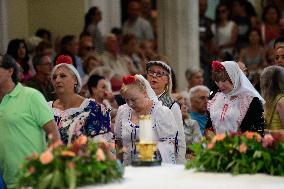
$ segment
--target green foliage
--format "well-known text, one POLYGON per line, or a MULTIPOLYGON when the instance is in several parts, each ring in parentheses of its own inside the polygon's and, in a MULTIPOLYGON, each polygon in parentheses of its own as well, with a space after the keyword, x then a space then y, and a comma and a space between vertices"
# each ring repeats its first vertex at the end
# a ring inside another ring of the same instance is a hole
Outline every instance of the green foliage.
POLYGON ((248 132, 242 135, 232 135, 234 134, 219 135, 215 136, 210 142, 206 141, 191 145, 190 148, 193 152, 195 156, 193 160, 189 160, 186 164, 187 169, 195 168, 199 171, 214 172, 229 172, 233 174, 247 174, 264 173, 272 175, 279 175, 284 176, 284 142, 275 141, 271 135, 265 135, 263 139, 256 133, 248 132))
POLYGON ((88 185, 92 185, 100 183, 107 183, 122 178, 123 174, 123 167, 111 154, 109 144, 101 143, 87 142, 87 138, 83 140, 79 138, 75 143, 69 146, 61 145, 54 146, 48 149, 39 156, 35 154, 27 159, 22 168, 19 174, 20 179, 16 188, 26 188, 31 187, 35 189, 55 189, 65 188, 74 189, 78 186, 88 185))

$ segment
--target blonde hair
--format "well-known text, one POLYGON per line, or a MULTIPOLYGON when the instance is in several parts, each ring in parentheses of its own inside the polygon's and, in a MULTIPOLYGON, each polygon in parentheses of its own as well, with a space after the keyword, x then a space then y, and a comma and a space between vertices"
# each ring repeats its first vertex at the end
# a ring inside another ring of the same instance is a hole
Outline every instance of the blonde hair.
POLYGON ((122 97, 125 97, 126 92, 130 89, 134 87, 135 87, 142 93, 146 92, 146 88, 144 84, 141 81, 135 77, 135 81, 129 84, 123 84, 120 90, 120 95, 121 93, 122 97))

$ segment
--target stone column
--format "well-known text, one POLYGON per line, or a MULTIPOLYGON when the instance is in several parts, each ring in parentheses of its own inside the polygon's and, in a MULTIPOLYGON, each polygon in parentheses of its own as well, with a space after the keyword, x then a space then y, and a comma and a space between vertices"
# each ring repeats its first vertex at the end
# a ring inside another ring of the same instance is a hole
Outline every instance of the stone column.
POLYGON ((8 26, 7 9, 7 0, 0 0, 0 53, 2 54, 6 53, 6 51, 8 43, 8 26))
POLYGON ((165 54, 169 58, 170 64, 175 70, 179 90, 182 90, 186 88, 187 84, 185 77, 185 72, 187 68, 192 67, 199 67, 199 47, 198 12, 198 0, 158 0, 158 42, 159 52, 165 54))

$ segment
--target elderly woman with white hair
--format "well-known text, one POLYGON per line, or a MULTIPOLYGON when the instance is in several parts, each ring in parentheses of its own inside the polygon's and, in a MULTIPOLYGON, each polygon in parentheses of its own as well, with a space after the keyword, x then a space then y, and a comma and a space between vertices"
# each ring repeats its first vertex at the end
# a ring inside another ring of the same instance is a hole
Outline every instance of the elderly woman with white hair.
POLYGON ((61 139, 65 144, 69 144, 81 135, 85 135, 95 140, 105 140, 112 143, 112 136, 110 124, 110 116, 108 111, 103 112, 100 106, 94 100, 85 98, 79 95, 82 86, 82 82, 80 76, 78 72, 72 64, 72 60, 70 56, 62 55, 56 59, 56 66, 53 68, 51 76, 53 85, 58 99, 54 101, 49 102, 49 104, 52 108, 57 125, 60 133, 61 139))
POLYGON ((177 163, 184 163, 185 159, 186 149, 185 135, 184 130, 181 110, 179 104, 173 99, 171 95, 172 87, 172 79, 171 75, 172 71, 171 67, 165 63, 161 61, 149 61, 146 65, 147 76, 147 80, 148 80, 155 93, 164 106, 168 107, 172 112, 173 113, 178 131, 176 134, 176 157, 177 163))
POLYGON ((152 132, 147 133, 149 138, 150 136, 153 141, 157 142, 157 147, 162 160, 161 162, 175 164, 176 162, 175 151, 174 147, 177 128, 172 112, 160 102, 146 79, 141 75, 128 75, 123 78, 123 85, 120 91, 126 102, 127 103, 119 107, 115 123, 115 134, 117 143, 118 145, 121 141, 124 148, 123 161, 124 165, 128 165, 136 159, 137 153, 136 142, 144 139, 141 139, 141 132, 145 134, 142 130, 149 125, 141 125, 139 120, 141 115, 149 115, 152 121, 152 125, 150 125, 152 132))
POLYGON ((188 84, 187 89, 186 89, 180 93, 185 99, 186 100, 186 104, 190 111, 191 108, 190 105, 189 93, 190 89, 194 87, 199 85, 203 85, 204 80, 203 73, 204 73, 202 69, 198 68, 188 68, 185 73, 185 76, 188 84))

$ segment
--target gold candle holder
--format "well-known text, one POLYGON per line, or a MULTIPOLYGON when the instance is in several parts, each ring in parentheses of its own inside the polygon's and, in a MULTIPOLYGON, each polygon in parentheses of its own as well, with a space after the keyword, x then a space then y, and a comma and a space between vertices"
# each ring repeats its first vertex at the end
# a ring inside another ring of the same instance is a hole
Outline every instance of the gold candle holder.
POLYGON ((139 122, 140 128, 140 136, 139 134, 140 141, 136 143, 136 147, 138 152, 138 158, 133 160, 132 163, 133 166, 154 166, 161 165, 161 160, 156 158, 155 155, 155 151, 157 151, 157 145, 155 141, 153 139, 153 135, 152 120, 150 115, 142 115, 138 118, 140 118, 139 122))
POLYGON ((142 161, 153 161, 154 159, 154 153, 157 149, 157 144, 155 143, 136 143, 136 146, 139 153, 139 159, 142 161))

